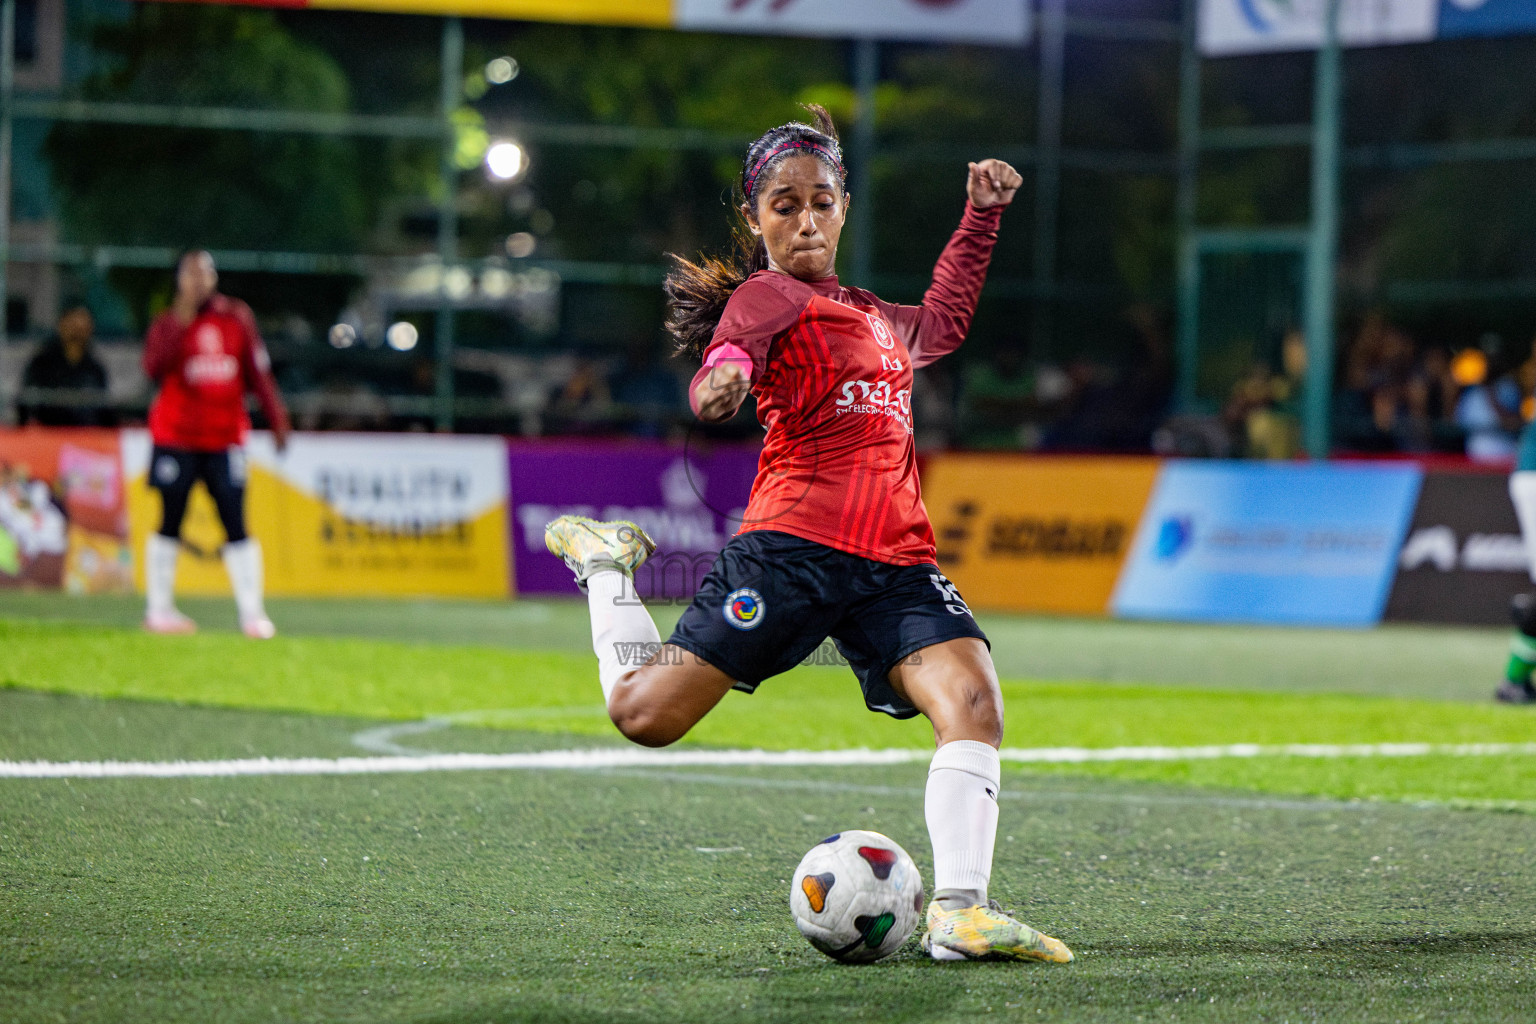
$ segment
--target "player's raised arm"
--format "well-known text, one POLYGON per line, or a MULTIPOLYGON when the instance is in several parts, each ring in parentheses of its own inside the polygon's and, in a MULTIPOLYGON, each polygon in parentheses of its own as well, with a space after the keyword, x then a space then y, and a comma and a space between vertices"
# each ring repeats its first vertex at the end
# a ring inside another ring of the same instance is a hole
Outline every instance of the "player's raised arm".
POLYGON ((937 261, 930 286, 920 306, 896 306, 885 311, 910 351, 913 367, 924 367, 957 348, 967 335, 984 284, 1003 210, 1012 201, 1023 178, 1012 166, 996 158, 968 164, 966 188, 968 201, 960 223, 937 261))

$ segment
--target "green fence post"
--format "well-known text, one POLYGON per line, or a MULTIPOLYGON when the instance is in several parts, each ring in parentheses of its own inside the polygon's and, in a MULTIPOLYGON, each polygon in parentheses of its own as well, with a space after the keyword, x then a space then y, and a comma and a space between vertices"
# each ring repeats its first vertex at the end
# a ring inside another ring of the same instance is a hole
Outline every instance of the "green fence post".
POLYGON ((441 45, 440 113, 443 135, 440 163, 440 198, 438 214, 437 246, 441 273, 434 334, 436 351, 436 428, 446 433, 453 430, 455 397, 454 374, 454 309, 448 286, 449 272, 458 261, 457 219, 456 208, 458 169, 456 159, 456 136, 452 116, 462 98, 464 41, 462 21, 457 17, 444 18, 441 45))
POLYGON ((1198 357, 1199 252, 1197 238, 1199 152, 1201 113, 1201 61, 1197 41, 1198 0, 1182 0, 1180 83, 1178 117, 1178 175, 1176 200, 1177 262, 1177 380, 1175 400, 1177 412, 1188 414, 1195 411, 1198 357))
MULTIPOLYGON (((0 355, 4 352, 8 342, 8 265, 10 253, 13 101, 14 95, 15 0, 4 0, 0 10, 0 355)), ((0 422, 5 419, 8 411, 0 409, 0 422)))
POLYGON ((1342 60, 1339 33, 1340 0, 1327 0, 1324 41, 1316 56, 1313 125, 1311 216, 1306 262, 1305 329, 1308 353, 1303 410, 1304 445, 1312 459, 1327 459, 1331 448, 1330 421, 1335 343, 1335 300, 1339 215, 1342 60))
POLYGON ((1033 263, 1034 301, 1034 335, 1032 343, 1035 358, 1040 358, 1054 349, 1053 327, 1056 310, 1056 260, 1058 241, 1066 21, 1065 0, 1043 0, 1040 12, 1040 55, 1035 176, 1035 225, 1033 263))
POLYGON ((875 94, 878 81, 878 43, 869 37, 855 41, 854 82, 857 99, 857 111, 852 140, 852 181, 850 190, 853 200, 850 211, 853 231, 852 284, 867 288, 872 287, 874 205, 872 164, 875 148, 875 94))

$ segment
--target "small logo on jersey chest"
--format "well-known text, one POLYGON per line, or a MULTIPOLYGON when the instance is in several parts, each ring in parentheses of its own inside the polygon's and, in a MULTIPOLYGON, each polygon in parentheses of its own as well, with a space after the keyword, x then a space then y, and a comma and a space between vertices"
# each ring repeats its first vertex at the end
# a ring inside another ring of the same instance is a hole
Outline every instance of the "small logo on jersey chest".
POLYGON ((888 324, 884 318, 872 313, 865 312, 866 318, 877 343, 882 349, 893 350, 896 346, 896 340, 888 324))
POLYGON ((194 386, 223 385, 234 381, 239 373, 239 364, 235 357, 226 352, 224 345, 224 336, 217 325, 205 322, 198 327, 193 339, 196 353, 188 357, 184 365, 183 374, 188 383, 194 386))

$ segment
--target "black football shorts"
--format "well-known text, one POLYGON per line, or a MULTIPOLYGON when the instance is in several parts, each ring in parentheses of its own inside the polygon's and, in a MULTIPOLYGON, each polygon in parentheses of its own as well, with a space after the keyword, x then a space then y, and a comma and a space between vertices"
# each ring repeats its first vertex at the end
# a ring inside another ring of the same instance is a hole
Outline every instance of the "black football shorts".
POLYGON ((925 647, 965 636, 988 642, 954 585, 933 565, 891 565, 851 554, 808 540, 775 531, 755 531, 733 537, 722 551, 668 640, 738 680, 735 688, 750 693, 765 679, 786 671, 815 654, 829 636, 858 678, 868 707, 900 719, 914 717, 919 711, 895 692, 887 677, 894 665, 925 647))

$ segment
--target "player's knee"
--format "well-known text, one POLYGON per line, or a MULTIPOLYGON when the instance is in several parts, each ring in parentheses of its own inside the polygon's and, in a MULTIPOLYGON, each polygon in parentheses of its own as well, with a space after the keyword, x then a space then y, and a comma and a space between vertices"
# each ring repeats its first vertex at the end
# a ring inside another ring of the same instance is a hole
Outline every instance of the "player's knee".
POLYGON ((617 729, 629 740, 643 746, 652 747, 664 747, 680 739, 687 729, 680 729, 674 721, 652 702, 636 699, 624 684, 620 684, 613 692, 609 705, 609 715, 617 729))
POLYGON ((1000 745, 1003 737, 1004 711, 1000 693, 996 686, 977 686, 968 688, 964 696, 966 702, 965 715, 972 730, 994 745, 1000 745))

